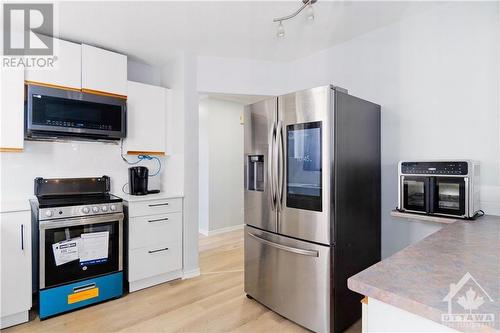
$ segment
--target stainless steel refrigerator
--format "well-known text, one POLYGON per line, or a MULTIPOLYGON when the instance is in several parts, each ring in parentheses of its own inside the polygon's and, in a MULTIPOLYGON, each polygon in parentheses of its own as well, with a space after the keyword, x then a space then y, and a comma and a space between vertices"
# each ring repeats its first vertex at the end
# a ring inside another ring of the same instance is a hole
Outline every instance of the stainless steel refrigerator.
POLYGON ((293 93, 246 106, 244 115, 245 203, 245 290, 247 295, 285 317, 311 330, 318 332, 342 332, 360 317, 362 296, 347 289, 347 278, 380 260, 380 106, 348 94, 346 90, 331 85, 293 93))

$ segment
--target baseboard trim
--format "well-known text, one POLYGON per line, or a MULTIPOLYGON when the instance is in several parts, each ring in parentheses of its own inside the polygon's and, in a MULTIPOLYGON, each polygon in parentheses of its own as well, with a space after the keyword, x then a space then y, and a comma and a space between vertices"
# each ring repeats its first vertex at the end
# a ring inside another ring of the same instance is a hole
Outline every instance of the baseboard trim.
POLYGON ((182 278, 183 280, 193 278, 201 275, 200 268, 198 268, 191 270, 187 271, 183 271, 182 278))
POLYGON ((1 317, 0 318, 0 329, 4 329, 12 326, 27 322, 29 321, 29 315, 28 310, 17 313, 1 317))
POLYGON ((211 236, 224 233, 242 229, 244 228, 244 224, 240 224, 240 225, 231 226, 229 227, 212 230, 206 230, 200 229, 199 232, 200 233, 206 236, 211 236))

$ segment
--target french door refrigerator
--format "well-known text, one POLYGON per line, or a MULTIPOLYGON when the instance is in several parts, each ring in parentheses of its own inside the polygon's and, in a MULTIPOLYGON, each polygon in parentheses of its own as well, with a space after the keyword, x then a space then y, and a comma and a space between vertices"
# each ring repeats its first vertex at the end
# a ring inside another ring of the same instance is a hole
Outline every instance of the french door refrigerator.
POLYGON ((293 93, 259 102, 246 107, 244 116, 245 202, 245 291, 248 296, 287 318, 311 330, 318 332, 342 332, 360 318, 362 296, 347 289, 347 278, 366 268, 380 260, 380 168, 380 106, 350 95, 343 89, 331 85, 293 93))

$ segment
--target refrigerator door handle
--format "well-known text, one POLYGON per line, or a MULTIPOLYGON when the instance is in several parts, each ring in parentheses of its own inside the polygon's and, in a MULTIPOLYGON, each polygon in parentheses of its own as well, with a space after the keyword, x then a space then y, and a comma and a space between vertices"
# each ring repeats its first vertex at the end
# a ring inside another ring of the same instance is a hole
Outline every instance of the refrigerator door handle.
POLYGON ((273 211, 276 209, 276 196, 274 184, 275 180, 274 179, 274 159, 275 133, 276 125, 273 121, 269 135, 268 161, 268 165, 267 180, 269 185, 271 200, 271 207, 273 211))
POLYGON ((276 243, 270 241, 260 237, 254 234, 249 232, 248 235, 263 243, 276 248, 279 249, 289 252, 301 255, 309 256, 314 257, 319 257, 319 252, 315 250, 309 250, 292 247, 276 243))
POLYGON ((278 211, 282 210, 283 199, 284 171, 284 156, 283 131, 282 126, 283 128, 283 122, 279 120, 277 127, 277 151, 278 159, 276 168, 277 170, 277 203, 278 211))

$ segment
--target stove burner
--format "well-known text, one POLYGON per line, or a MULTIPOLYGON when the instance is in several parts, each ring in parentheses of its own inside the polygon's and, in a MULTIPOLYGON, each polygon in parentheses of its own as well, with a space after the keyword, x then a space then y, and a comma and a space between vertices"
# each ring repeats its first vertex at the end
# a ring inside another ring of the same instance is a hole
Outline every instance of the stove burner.
POLYGON ((118 197, 111 194, 98 194, 94 195, 81 195, 59 196, 38 197, 39 208, 51 208, 65 206, 91 205, 94 204, 111 203, 122 202, 122 199, 118 197))

